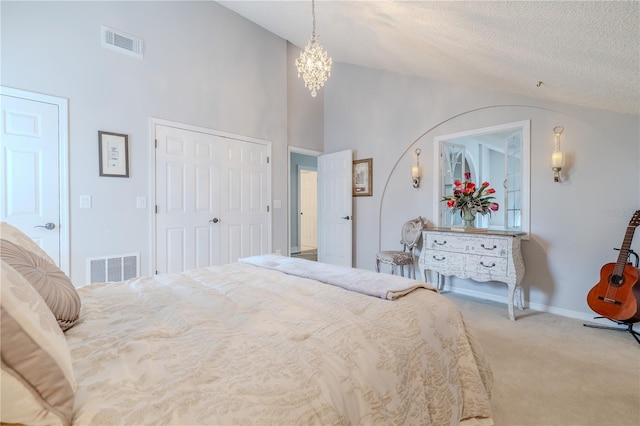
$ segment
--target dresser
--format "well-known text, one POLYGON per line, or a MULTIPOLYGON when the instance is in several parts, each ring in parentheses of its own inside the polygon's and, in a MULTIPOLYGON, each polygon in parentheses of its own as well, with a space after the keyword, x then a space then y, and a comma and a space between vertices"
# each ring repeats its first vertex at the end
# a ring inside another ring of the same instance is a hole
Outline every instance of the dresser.
POLYGON ((515 288, 520 285, 525 271, 525 267, 521 252, 521 237, 527 233, 504 231, 465 232, 453 231, 449 228, 431 228, 423 232, 423 246, 418 263, 426 279, 429 271, 438 273, 438 288, 441 288, 441 281, 446 276, 454 276, 465 279, 472 279, 478 281, 498 281, 508 284, 508 314, 510 320, 515 321, 514 306, 515 288))

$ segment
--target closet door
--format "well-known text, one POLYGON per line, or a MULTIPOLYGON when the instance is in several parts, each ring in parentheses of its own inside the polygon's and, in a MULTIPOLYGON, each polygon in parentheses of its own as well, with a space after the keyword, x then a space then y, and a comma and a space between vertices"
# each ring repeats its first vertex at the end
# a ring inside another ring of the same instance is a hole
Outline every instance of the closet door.
POLYGON ((268 150, 265 145, 250 142, 234 140, 229 140, 219 145, 224 148, 223 159, 220 165, 221 175, 221 181, 220 226, 221 230, 220 241, 221 246, 220 257, 220 264, 232 263, 243 257, 265 254, 269 252, 268 228, 269 222, 269 167, 268 150))
POLYGON ((234 262, 241 257, 267 253, 269 248, 269 231, 270 217, 268 209, 269 191, 269 178, 268 149, 266 145, 233 139, 213 134, 168 126, 156 125, 156 219, 155 260, 157 273, 180 272, 185 270, 234 262))

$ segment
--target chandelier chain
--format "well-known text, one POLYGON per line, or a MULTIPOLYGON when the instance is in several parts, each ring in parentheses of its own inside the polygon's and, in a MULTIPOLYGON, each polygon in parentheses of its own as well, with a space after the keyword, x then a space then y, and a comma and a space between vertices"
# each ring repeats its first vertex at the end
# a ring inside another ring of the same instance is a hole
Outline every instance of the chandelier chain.
POLYGON ((315 40, 316 38, 316 27, 315 8, 315 4, 314 0, 312 0, 312 23, 313 21, 312 30, 312 40, 315 40))

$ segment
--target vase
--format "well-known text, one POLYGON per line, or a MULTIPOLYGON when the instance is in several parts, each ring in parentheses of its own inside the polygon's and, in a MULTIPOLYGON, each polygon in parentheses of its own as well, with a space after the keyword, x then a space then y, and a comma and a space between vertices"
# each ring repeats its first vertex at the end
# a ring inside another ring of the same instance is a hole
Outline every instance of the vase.
POLYGON ((462 216, 463 222, 463 228, 475 228, 474 221, 475 223, 475 212, 469 209, 464 209, 463 212, 462 216))

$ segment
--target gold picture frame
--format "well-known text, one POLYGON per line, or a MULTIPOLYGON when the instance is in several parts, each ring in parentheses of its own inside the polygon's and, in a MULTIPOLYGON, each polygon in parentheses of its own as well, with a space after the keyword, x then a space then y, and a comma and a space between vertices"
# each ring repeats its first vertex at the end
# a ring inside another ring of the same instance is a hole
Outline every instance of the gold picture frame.
POLYGON ((102 131, 98 131, 99 141, 99 175, 111 177, 129 177, 128 144, 128 135, 102 131))
POLYGON ((367 158, 369 159, 355 160, 353 162, 352 194, 354 197, 361 196, 372 196, 372 183, 373 167, 372 158, 367 158))

